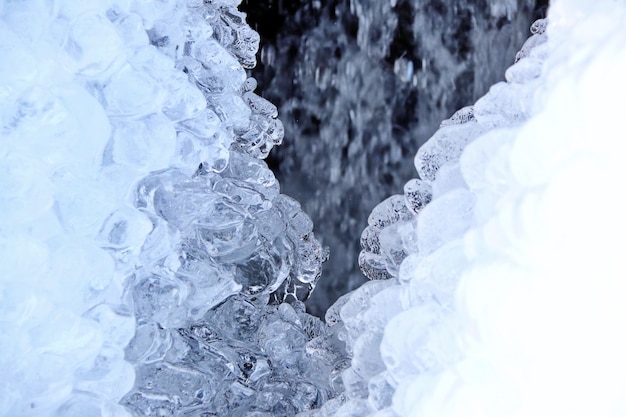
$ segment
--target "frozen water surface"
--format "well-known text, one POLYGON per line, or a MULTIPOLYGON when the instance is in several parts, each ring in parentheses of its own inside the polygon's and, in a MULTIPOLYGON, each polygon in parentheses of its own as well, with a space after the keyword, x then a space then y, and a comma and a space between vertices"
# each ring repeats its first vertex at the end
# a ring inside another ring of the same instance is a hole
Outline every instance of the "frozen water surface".
POLYGON ((547 19, 537 20, 509 70, 499 69, 484 51, 500 54, 516 36, 508 36, 528 5, 510 1, 476 5, 409 2, 292 3, 287 12, 302 28, 262 47, 268 70, 285 68, 285 51, 292 49, 297 77, 262 78, 268 90, 283 88, 290 99, 273 103, 255 94, 257 82, 245 72, 255 65, 260 36, 247 25, 237 0, 0 2, 0 186, 0 366, 0 416, 431 416, 623 415, 626 367, 622 331, 626 317, 621 289, 624 272, 620 239, 626 234, 622 129, 626 6, 616 1, 558 0, 551 5, 547 19), (330 274, 344 278, 342 285, 353 286, 349 264, 356 258, 369 281, 335 301, 322 320, 307 313, 304 304, 319 281, 328 252, 313 233, 313 225, 344 238, 343 267, 330 262, 330 274), (341 206, 351 194, 341 187, 332 191, 316 184, 362 184, 347 207, 351 220, 370 212, 366 225, 350 221, 338 228, 334 210, 317 212, 325 221, 312 221, 305 213, 311 206, 285 195, 263 158, 287 136, 279 169, 294 190, 313 189, 341 206), (429 128, 431 137, 407 163, 404 138, 417 143, 429 128), (473 78, 482 68, 505 75, 501 83, 473 78), (361 254, 345 242, 361 237, 361 254), (471 97, 450 93, 470 84, 471 97), (380 158, 364 158, 362 151, 375 152, 380 158), (394 171, 392 180, 372 181, 394 171), (429 101, 414 95, 428 90, 429 101))

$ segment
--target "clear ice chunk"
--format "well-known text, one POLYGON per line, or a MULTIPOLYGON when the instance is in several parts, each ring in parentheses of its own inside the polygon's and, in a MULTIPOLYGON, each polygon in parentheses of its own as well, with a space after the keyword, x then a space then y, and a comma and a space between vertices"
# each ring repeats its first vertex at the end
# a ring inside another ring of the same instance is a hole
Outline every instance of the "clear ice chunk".
POLYGON ((365 251, 361 251, 358 260, 361 271, 368 279, 375 280, 386 280, 391 278, 394 276, 387 270, 387 263, 384 257, 380 255, 371 253, 365 251))
POLYGON ((417 213, 431 201, 432 197, 432 190, 430 184, 424 181, 418 179, 414 179, 407 182, 404 187, 404 196, 407 207, 415 213, 417 213))
POLYGON ((383 201, 373 209, 368 219, 368 224, 381 230, 388 226, 401 220, 409 220, 412 216, 412 214, 405 205, 403 196, 399 195, 394 195, 383 201))
POLYGON ((219 415, 270 415, 289 416, 318 407, 332 392, 326 381, 318 379, 320 370, 330 370, 339 359, 340 345, 333 345, 331 341, 318 344, 326 356, 310 357, 306 346, 323 335, 323 324, 317 319, 305 314, 303 306, 295 305, 267 306, 267 297, 255 298, 240 294, 229 298, 206 313, 203 324, 196 324, 175 330, 169 330, 169 344, 159 344, 167 350, 156 362, 145 362, 139 369, 134 389, 122 401, 141 415, 159 408, 168 415, 184 412, 192 414, 199 409, 219 415))

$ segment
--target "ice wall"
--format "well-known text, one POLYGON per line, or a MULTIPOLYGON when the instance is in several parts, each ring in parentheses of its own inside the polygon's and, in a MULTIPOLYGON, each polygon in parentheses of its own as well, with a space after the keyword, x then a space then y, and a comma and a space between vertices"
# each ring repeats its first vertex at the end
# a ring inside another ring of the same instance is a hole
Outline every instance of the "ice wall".
POLYGON ((282 137, 274 106, 256 96, 243 68, 253 65, 257 39, 236 9, 237 1, 52 1, 0 2, 0 184, 0 365, 0 416, 125 416, 158 415, 337 416, 572 415, 617 416, 625 414, 626 374, 621 239, 625 235, 621 117, 625 110, 623 76, 626 71, 626 6, 616 1, 557 0, 547 21, 538 21, 503 83, 495 84, 486 96, 447 119, 414 159, 419 176, 373 210, 363 240, 362 266, 372 281, 340 299, 328 312, 325 324, 305 313, 302 301, 318 279, 324 254, 297 202, 280 193, 274 176, 261 159, 282 137))
POLYGON ((304 313, 303 303, 318 280, 326 253, 312 233, 313 225, 295 200, 279 192, 279 184, 262 159, 284 136, 275 106, 255 94, 256 80, 246 77, 245 68, 254 67, 259 38, 236 8, 239 1, 42 1, 0 2, 0 119, 1 123, 0 174, 2 218, 0 222, 0 312, 1 354, 0 415, 6 416, 249 415, 292 415, 318 406, 337 392, 328 376, 344 358, 342 346, 318 319, 304 313))
POLYGON ((241 6, 250 11, 251 24, 262 34, 260 64, 253 72, 259 81, 263 95, 278 106, 286 131, 286 143, 272 152, 270 163, 288 194, 294 196, 312 218, 323 243, 331 248, 327 272, 307 306, 321 316, 336 298, 364 282, 358 267, 359 236, 367 224, 367 216, 376 204, 401 188, 405 181, 413 175, 410 161, 420 145, 433 134, 441 121, 487 92, 489 86, 501 80, 506 67, 513 63, 516 51, 526 38, 535 11, 542 3, 534 0, 496 1, 469 1, 410 0, 387 1, 344 0, 281 2, 269 0, 244 2, 241 6))
POLYGON ((626 228, 622 213, 626 196, 620 182, 624 175, 622 129, 619 116, 625 109, 623 73, 626 69, 625 30, 626 6, 621 2, 560 1, 551 7, 547 20, 537 20, 531 27, 532 34, 517 55, 515 64, 505 72, 506 82, 497 83, 473 105, 457 111, 419 150, 414 160, 419 177, 406 183, 403 194, 390 197, 373 209, 362 237, 361 263, 372 281, 343 297, 329 309, 325 320, 338 331, 352 357, 350 367, 342 372, 344 394, 326 403, 320 410, 306 415, 325 416, 445 416, 622 415, 626 410, 625 343, 621 333, 626 317, 622 294, 624 269, 619 242, 626 228))

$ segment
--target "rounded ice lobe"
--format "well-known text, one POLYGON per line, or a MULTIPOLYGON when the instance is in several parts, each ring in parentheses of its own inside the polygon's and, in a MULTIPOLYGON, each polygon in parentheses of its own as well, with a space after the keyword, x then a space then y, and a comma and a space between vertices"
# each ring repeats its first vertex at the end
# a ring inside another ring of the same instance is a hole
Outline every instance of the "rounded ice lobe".
POLYGON ((136 70, 130 66, 126 66, 113 76, 109 84, 103 89, 104 99, 106 100, 108 113, 110 117, 139 117, 147 115, 156 111, 160 107, 163 95, 161 88, 155 81, 145 76, 145 74, 136 70))
POLYGON ((418 307, 404 311, 393 318, 385 328, 385 336, 383 341, 380 345, 382 359, 386 368, 397 382, 403 381, 412 376, 441 370, 445 362, 440 359, 444 354, 448 340, 437 340, 436 334, 444 313, 438 304, 431 302, 418 307))
POLYGON ((397 268, 402 260, 406 255, 402 249, 398 250, 395 241, 401 237, 394 230, 397 226, 411 220, 412 216, 411 212, 405 203, 404 197, 400 195, 395 195, 380 203, 372 212, 368 220, 369 225, 363 232, 361 239, 363 249, 359 256, 359 265, 363 273, 370 279, 388 279, 397 275, 397 268))
POLYGON ((430 185, 424 181, 417 179, 413 179, 405 184, 404 189, 405 202, 408 208, 415 213, 417 213, 431 201, 432 197, 432 189, 430 185))
POLYGON ((206 39, 208 40, 196 42, 191 50, 190 57, 203 64, 197 67, 200 73, 193 73, 199 83, 211 93, 218 93, 228 91, 234 91, 238 90, 246 79, 246 75, 244 70, 238 63, 235 57, 230 54, 215 39, 206 39))
MULTIPOLYGON (((467 144, 485 132, 485 128, 475 120, 469 120, 465 123, 457 124, 445 124, 423 145, 419 149, 415 157, 414 163, 420 178, 425 181, 433 181, 439 168, 448 162, 458 160, 463 150, 467 144)), ((476 117, 476 110, 474 110, 474 117, 476 117)))
POLYGON ((105 16, 95 14, 90 16, 85 16, 76 20, 71 26, 69 30, 69 35, 65 42, 64 48, 67 53, 73 60, 74 69, 78 74, 89 77, 96 77, 109 70, 123 50, 123 43, 115 27, 105 16))
POLYGON ((472 226, 474 219, 473 210, 475 198, 473 194, 468 191, 461 189, 457 189, 449 192, 435 199, 419 213, 417 232, 418 236, 417 244, 420 254, 427 255, 435 250, 445 243, 462 237, 464 233, 472 226))
POLYGON ((142 118, 115 122, 109 147, 111 154, 111 162, 135 167, 151 171, 162 169, 168 166, 176 149, 176 132, 169 120, 164 114, 152 113, 142 118))

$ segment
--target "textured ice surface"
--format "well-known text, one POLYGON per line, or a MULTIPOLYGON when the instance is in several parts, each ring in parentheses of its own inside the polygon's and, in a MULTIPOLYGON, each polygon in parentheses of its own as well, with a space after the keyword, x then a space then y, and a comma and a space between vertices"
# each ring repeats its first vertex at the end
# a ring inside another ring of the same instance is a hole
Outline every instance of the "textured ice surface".
POLYGON ((225 415, 234 416, 257 415, 293 416, 299 412, 317 408, 334 395, 334 389, 329 386, 328 376, 338 364, 342 363, 342 346, 338 339, 327 333, 324 325, 319 319, 306 314, 302 303, 267 306, 267 296, 255 297, 236 295, 205 313, 202 321, 172 329, 164 329, 159 324, 147 320, 138 327, 135 336, 126 349, 126 355, 136 364, 137 378, 134 387, 121 401, 138 415, 225 415))
POLYGON ((622 75, 625 69, 623 24, 626 8, 615 2, 558 1, 549 12, 549 19, 536 21, 513 66, 506 71, 507 82, 495 84, 484 97, 450 117, 414 157, 419 177, 406 183, 404 199, 409 218, 402 216, 401 195, 383 201, 371 212, 369 225, 362 234, 362 269, 372 281, 344 296, 328 310, 327 322, 337 328, 351 356, 350 366, 342 374, 346 391, 312 415, 433 416, 486 416, 584 413, 604 416, 621 415, 626 409, 623 394, 626 384, 622 333, 626 312, 620 298, 622 263, 613 236, 626 230, 621 213, 624 197, 618 179, 624 176, 622 129, 617 114, 624 111, 622 75), (580 212, 580 191, 593 190, 594 200, 580 212), (362 350, 362 340, 367 340, 371 348, 362 350), (382 312, 376 301, 384 299, 382 312), (371 335, 382 329, 382 337, 371 335))
MULTIPOLYGON (((439 130, 417 152, 414 161, 419 177, 406 183, 403 195, 391 196, 373 209, 361 238, 362 251, 359 257, 360 268, 369 279, 385 279, 385 283, 361 288, 342 297, 340 312, 353 305, 350 315, 341 315, 332 321, 341 334, 346 333, 347 350, 351 355, 351 366, 342 373, 342 378, 347 379, 344 408, 351 408, 354 401, 367 400, 358 415, 411 415, 423 403, 436 377, 462 358, 457 333, 461 327, 456 312, 455 295, 460 277, 471 265, 464 239, 467 232, 477 225, 475 220, 495 215, 482 205, 492 203, 513 184, 496 185, 506 180, 507 163, 491 162, 510 148, 511 130, 527 120, 532 109, 530 98, 540 84, 535 80, 541 72, 534 71, 535 77, 524 77, 524 83, 498 83, 474 105, 462 108, 441 123, 439 130), (378 328, 378 338, 370 337, 367 350, 360 347, 369 328, 378 328), (369 288, 368 300, 384 299, 385 303, 360 302, 364 288, 369 288), (384 305, 385 312, 380 311, 380 305, 384 305), (482 142, 489 147, 479 147, 482 142), (348 390, 349 386, 360 388, 348 390)), ((528 41, 525 46, 529 55, 534 55, 528 45, 541 44, 528 41)), ((327 320, 334 317, 337 307, 331 307, 327 320)), ((522 56, 509 72, 527 58, 522 56)), ((532 35, 545 37, 543 32, 532 35)))
MULTIPOLYGON (((253 72, 260 81, 263 95, 278 105, 285 128, 285 144, 273 151, 270 160, 286 193, 295 197, 312 218, 323 244, 331 248, 326 277, 320 283, 307 306, 322 315, 335 298, 363 282, 358 266, 359 235, 367 223, 368 214, 376 204, 401 189, 406 179, 414 175, 410 161, 420 145, 434 133, 442 119, 486 93, 490 85, 502 79, 504 71, 527 36, 533 13, 540 2, 528 0, 470 2, 429 0, 353 0, 279 1, 247 1, 242 4, 263 36, 260 66, 253 72)), ((360 263, 377 264, 376 258, 361 259, 360 263)))
MULTIPOLYGON (((235 9, 238 1, 0 2, 0 130, 0 175, 2 216, 0 222, 0 416, 294 416, 428 416, 623 415, 626 367, 622 331, 626 317, 622 296, 624 216, 622 121, 626 7, 613 1, 556 1, 547 20, 536 22, 516 62, 485 96, 446 121, 414 160, 420 177, 407 182, 403 195, 391 196, 374 209, 363 235, 363 268, 372 280, 338 300, 326 313, 326 324, 305 313, 302 301, 316 283, 325 254, 311 232, 312 224, 296 201, 282 194, 272 173, 260 158, 283 136, 274 106, 252 94, 256 83, 242 69, 253 65, 258 39, 235 9)), ((353 3, 354 8, 384 25, 393 25, 382 4, 353 3)), ((488 9, 493 17, 516 13, 513 3, 497 2, 488 9)), ((372 27, 364 24, 359 43, 371 38, 372 27)), ((411 66, 403 62, 396 70, 406 78, 411 66)))
POLYGON ((1 127, 0 174, 2 218, 0 222, 0 313, 1 353, 0 416, 17 416, 242 415, 288 415, 318 407, 338 391, 327 376, 345 365, 342 343, 317 319, 306 314, 300 301, 306 299, 318 280, 326 253, 312 233, 313 225, 295 200, 280 193, 277 180, 261 159, 284 138, 276 107, 253 92, 257 83, 244 72, 255 64, 259 38, 236 8, 239 1, 113 1, 0 2, 0 115, 1 127))

